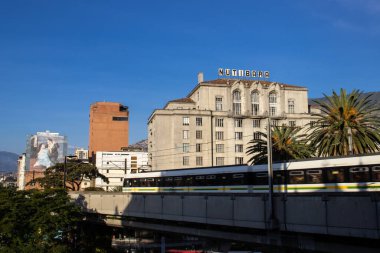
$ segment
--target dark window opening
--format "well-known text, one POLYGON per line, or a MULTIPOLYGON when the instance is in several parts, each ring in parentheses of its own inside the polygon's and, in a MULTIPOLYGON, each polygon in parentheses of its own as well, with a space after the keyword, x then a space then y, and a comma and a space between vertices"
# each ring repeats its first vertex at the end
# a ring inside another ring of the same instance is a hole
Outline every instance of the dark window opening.
POLYGON ((112 120, 115 121, 128 121, 128 117, 113 117, 112 120))
POLYGON ((128 111, 128 107, 126 106, 120 106, 119 109, 120 112, 128 111))

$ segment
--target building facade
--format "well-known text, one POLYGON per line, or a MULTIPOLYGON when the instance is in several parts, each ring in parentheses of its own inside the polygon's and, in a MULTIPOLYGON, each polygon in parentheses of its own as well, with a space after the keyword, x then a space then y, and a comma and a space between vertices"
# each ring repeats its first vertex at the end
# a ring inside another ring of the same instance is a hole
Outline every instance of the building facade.
POLYGON ((129 121, 129 114, 128 107, 119 103, 109 102, 98 102, 91 105, 90 110, 89 149, 89 156, 90 160, 95 155, 97 151, 119 151, 123 147, 128 147, 129 121))
POLYGON ((118 188, 122 186, 125 175, 131 173, 135 173, 141 170, 146 170, 148 162, 148 152, 131 152, 127 151, 111 152, 104 152, 98 151, 96 154, 96 166, 100 172, 108 178, 109 183, 104 182, 102 179, 98 178, 95 181, 95 186, 100 187, 107 191, 113 190, 118 188))
POLYGON ((67 155, 67 140, 66 136, 61 135, 58 133, 47 131, 44 132, 37 132, 36 134, 30 135, 27 139, 27 143, 25 155, 21 156, 19 159, 19 171, 17 180, 19 190, 23 189, 27 190, 33 188, 37 188, 39 187, 28 183, 32 180, 43 176, 46 169, 58 163, 63 163, 66 155, 67 155))
POLYGON ((246 155, 247 143, 255 138, 260 138, 259 131, 265 132, 268 124, 268 115, 272 125, 287 125, 295 127, 303 127, 314 119, 309 112, 307 88, 275 82, 255 80, 221 79, 209 81, 203 81, 203 75, 198 75, 198 85, 190 92, 186 98, 174 100, 167 103, 165 107, 154 111, 148 120, 148 142, 149 162, 153 170, 175 169, 184 168, 245 164, 251 158, 246 155))
POLYGON ((17 166, 17 186, 18 190, 24 190, 25 188, 25 179, 26 161, 26 154, 24 153, 18 157, 17 166))
POLYGON ((77 158, 77 159, 85 161, 88 160, 88 153, 89 153, 87 149, 80 148, 76 148, 75 151, 75 155, 77 158))

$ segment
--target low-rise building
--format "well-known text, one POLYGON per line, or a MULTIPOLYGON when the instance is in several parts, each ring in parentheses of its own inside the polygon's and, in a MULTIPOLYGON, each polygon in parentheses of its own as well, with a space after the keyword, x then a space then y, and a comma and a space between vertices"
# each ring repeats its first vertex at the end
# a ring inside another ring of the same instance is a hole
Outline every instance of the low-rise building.
POLYGON ((100 172, 108 178, 109 182, 107 183, 102 180, 103 179, 97 178, 95 181, 95 186, 100 187, 107 191, 116 190, 123 185, 124 175, 131 173, 135 173, 141 170, 146 170, 148 162, 148 152, 137 152, 121 151, 115 152, 97 151, 96 154, 96 166, 100 172))
POLYGON ((75 155, 77 158, 78 159, 83 161, 87 161, 89 157, 89 151, 86 149, 80 148, 76 148, 75 151, 75 155))

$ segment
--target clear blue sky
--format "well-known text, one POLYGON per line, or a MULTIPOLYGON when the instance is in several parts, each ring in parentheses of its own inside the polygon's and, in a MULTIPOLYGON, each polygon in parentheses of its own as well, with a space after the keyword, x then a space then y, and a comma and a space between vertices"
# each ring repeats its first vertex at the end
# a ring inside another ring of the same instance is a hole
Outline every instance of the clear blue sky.
POLYGON ((196 84, 198 71, 204 72, 206 80, 217 79, 217 67, 259 69, 270 70, 272 81, 309 87, 309 97, 321 97, 323 93, 330 94, 333 89, 345 88, 349 90, 356 88, 366 91, 380 91, 380 0, 327 0, 321 1, 296 0, 248 1, 198 0, 184 1, 172 0, 148 1, 46 0, 34 1, 2 0, 0 7, 0 150, 22 153, 25 149, 26 135, 45 130, 59 132, 68 136, 70 146, 88 147, 88 117, 90 104, 97 101, 111 101, 120 102, 130 107, 130 143, 147 138, 147 119, 155 108, 162 108, 168 100, 185 97, 196 84))

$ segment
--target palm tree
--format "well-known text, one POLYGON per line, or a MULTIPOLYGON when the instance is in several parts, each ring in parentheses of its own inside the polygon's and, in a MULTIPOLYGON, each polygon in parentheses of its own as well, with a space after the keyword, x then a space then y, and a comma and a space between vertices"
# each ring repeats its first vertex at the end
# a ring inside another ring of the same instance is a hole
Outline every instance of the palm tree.
POLYGON ((353 90, 348 96, 344 89, 341 89, 339 96, 334 90, 332 96, 328 96, 324 94, 325 100, 319 101, 314 101, 321 107, 321 114, 315 114, 319 119, 308 127, 310 133, 308 137, 311 141, 311 145, 316 148, 318 156, 336 156, 352 154, 359 154, 375 152, 380 150, 380 117, 375 115, 380 109, 370 99, 371 95, 365 96, 359 90, 353 90), (349 144, 352 140, 352 145, 349 144))
MULTIPOLYGON (((273 161, 280 161, 292 159, 300 159, 312 157, 313 152, 308 144, 304 134, 299 134, 300 128, 284 126, 280 127, 276 126, 272 128, 272 153, 273 161)), ((265 137, 257 140, 253 139, 247 144, 251 144, 246 151, 247 155, 252 155, 248 162, 249 165, 267 163, 267 136, 265 133, 259 132, 261 137, 265 137)))

